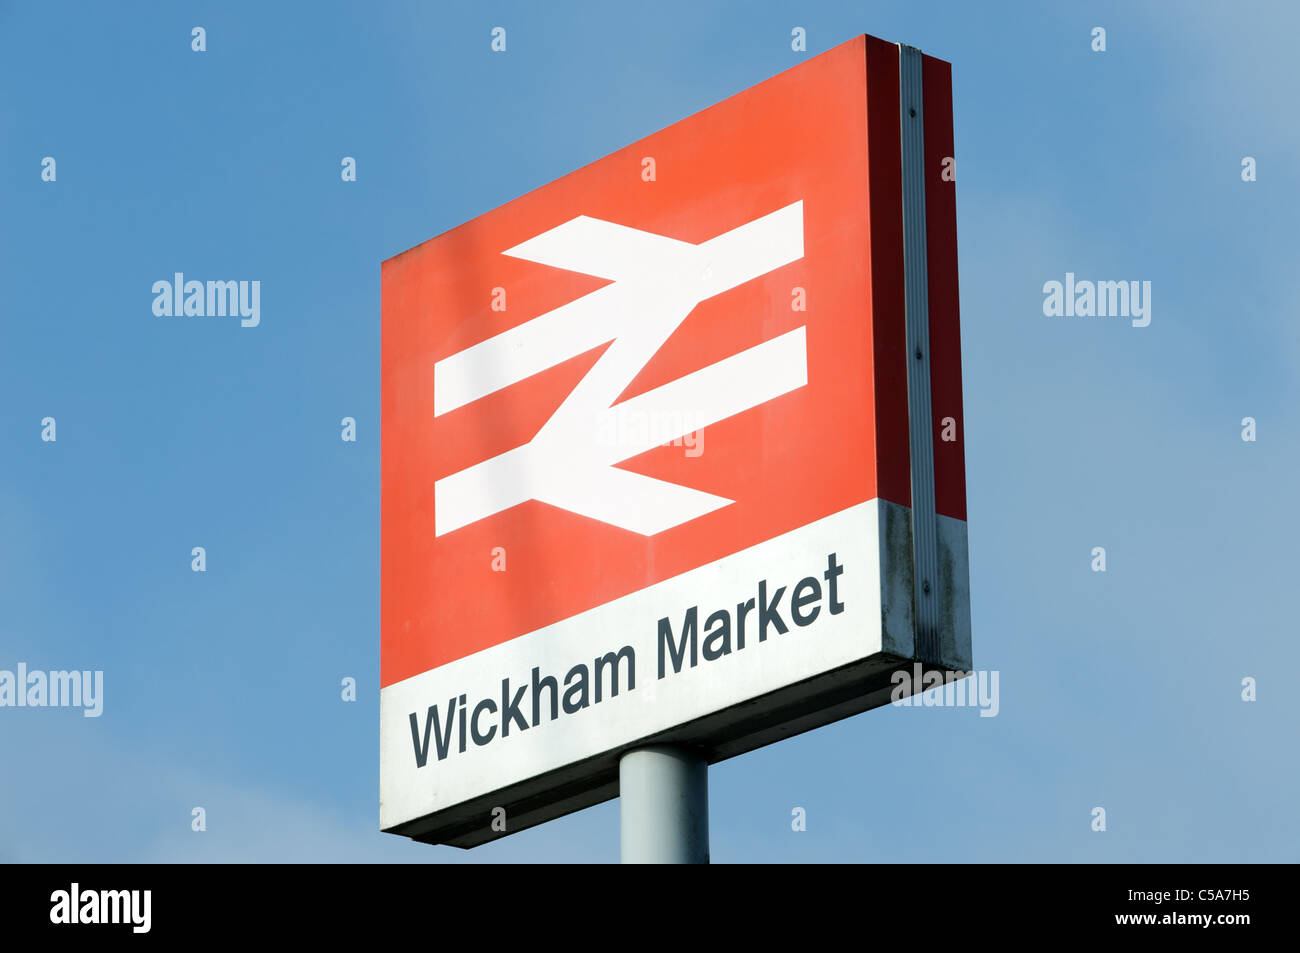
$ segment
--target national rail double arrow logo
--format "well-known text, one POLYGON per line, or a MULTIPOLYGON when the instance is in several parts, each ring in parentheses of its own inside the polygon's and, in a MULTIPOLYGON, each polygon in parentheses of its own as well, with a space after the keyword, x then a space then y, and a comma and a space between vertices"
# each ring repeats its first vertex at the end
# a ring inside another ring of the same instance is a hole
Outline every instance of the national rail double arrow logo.
POLYGON ((435 363, 434 412, 437 417, 528 378, 592 348, 609 343, 608 348, 529 442, 435 481, 435 532, 438 537, 527 501, 536 500, 649 537, 733 503, 729 499, 616 467, 658 444, 765 403, 807 385, 806 328, 802 326, 615 405, 615 400, 699 303, 803 257, 803 204, 800 200, 697 245, 582 215, 502 252, 508 256, 611 280, 610 284, 435 363), (654 433, 629 422, 648 419, 687 421, 681 433, 654 433), (596 436, 608 432, 639 435, 612 445, 596 436))

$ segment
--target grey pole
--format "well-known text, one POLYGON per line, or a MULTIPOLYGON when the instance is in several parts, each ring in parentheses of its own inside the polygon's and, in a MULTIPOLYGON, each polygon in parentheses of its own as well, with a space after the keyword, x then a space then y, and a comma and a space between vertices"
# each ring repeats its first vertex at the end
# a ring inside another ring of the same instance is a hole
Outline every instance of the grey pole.
POLYGON ((668 745, 653 745, 625 752, 619 761, 621 856, 622 863, 709 863, 707 762, 704 757, 683 747, 668 745))

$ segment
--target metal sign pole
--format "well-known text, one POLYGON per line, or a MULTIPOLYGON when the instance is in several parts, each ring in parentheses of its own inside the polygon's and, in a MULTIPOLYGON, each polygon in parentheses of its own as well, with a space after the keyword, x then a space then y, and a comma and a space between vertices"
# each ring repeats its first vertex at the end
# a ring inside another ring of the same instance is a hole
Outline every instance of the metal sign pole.
POLYGON ((621 845, 622 863, 709 863, 707 761, 703 756, 680 746, 655 745, 632 750, 623 754, 619 763, 621 845))

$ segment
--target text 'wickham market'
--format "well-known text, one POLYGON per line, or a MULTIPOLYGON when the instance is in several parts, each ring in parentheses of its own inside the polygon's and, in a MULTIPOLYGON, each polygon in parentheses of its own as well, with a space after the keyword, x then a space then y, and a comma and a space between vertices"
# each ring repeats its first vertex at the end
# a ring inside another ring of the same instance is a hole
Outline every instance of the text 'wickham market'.
MULTIPOLYGON (((435 704, 428 707, 421 732, 417 711, 409 715, 416 768, 427 765, 431 738, 439 762, 456 751, 464 753, 468 745, 485 746, 517 729, 521 731, 539 727, 547 708, 550 722, 574 713, 636 687, 636 654, 631 645, 593 659, 591 666, 580 662, 565 674, 563 693, 557 678, 534 667, 529 678, 513 686, 510 677, 502 679, 499 705, 496 697, 484 697, 469 708, 466 693, 448 699, 444 709, 435 704)), ((769 595, 767 579, 757 583, 757 596, 737 604, 734 611, 720 608, 706 618, 701 645, 698 605, 686 609, 679 636, 674 635, 670 617, 658 619, 658 679, 681 672, 684 667, 716 660, 746 647, 746 620, 755 619, 759 644, 766 641, 770 631, 783 636, 790 631, 782 614, 782 601, 788 587, 779 587, 769 595)), ((788 601, 789 617, 796 627, 808 627, 818 619, 824 607, 832 616, 844 611, 845 606, 838 598, 837 583, 844 570, 832 552, 822 575, 805 577, 793 587, 788 601)))

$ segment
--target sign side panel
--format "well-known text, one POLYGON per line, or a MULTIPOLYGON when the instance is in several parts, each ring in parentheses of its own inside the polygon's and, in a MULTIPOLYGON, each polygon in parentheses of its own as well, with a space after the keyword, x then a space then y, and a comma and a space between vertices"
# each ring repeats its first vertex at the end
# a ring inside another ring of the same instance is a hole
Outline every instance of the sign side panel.
POLYGON ((962 388, 952 91, 950 64, 926 55, 923 60, 928 268, 931 389, 933 416, 934 478, 939 550, 941 662, 961 670, 973 669, 964 449, 965 430, 962 388))
POLYGON ((953 117, 951 90, 951 65, 927 55, 923 60, 925 111, 927 241, 929 258, 929 274, 931 385, 934 419, 935 499, 937 513, 959 520, 966 520, 964 442, 958 278, 953 117))

